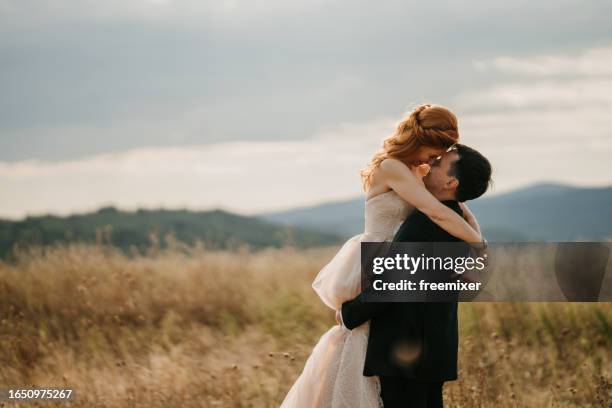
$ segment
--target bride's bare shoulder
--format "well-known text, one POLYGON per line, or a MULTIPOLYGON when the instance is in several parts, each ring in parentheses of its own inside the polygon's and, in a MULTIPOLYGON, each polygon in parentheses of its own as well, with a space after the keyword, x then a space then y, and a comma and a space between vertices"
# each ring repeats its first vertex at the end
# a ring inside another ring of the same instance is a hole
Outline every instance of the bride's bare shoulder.
POLYGON ((391 174, 399 172, 406 171, 407 167, 404 163, 399 160, 392 158, 385 158, 380 164, 380 168, 383 173, 391 173, 391 174))

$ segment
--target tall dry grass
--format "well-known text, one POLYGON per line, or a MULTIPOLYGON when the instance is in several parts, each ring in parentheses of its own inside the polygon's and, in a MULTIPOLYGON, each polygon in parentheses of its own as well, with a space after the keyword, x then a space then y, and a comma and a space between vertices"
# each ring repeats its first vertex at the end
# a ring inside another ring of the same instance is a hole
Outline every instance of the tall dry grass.
MULTIPOLYGON (((246 249, 225 252, 179 246, 130 257, 108 246, 68 245, 19 253, 14 263, 0 263, 0 386, 39 387, 62 386, 75 388, 76 398, 70 407, 277 407, 299 373, 316 340, 334 323, 333 314, 318 299, 310 287, 311 280, 338 248, 299 250, 288 248, 252 252, 246 249)), ((611 407, 612 304, 490 304, 462 304, 460 308, 460 380, 446 385, 445 396, 448 407, 611 407)))

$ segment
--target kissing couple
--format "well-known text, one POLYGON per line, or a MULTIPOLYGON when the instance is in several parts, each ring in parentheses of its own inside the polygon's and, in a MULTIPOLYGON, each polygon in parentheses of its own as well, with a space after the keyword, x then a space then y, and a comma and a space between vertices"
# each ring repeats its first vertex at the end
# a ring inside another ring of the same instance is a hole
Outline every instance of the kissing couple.
POLYGON ((431 104, 421 104, 408 113, 361 173, 365 198, 365 231, 349 239, 317 275, 312 286, 323 302, 335 311, 338 323, 321 336, 307 360, 304 368, 282 403, 282 408, 437 408, 443 406, 442 390, 444 381, 457 380, 458 329, 457 302, 432 303, 365 302, 361 286, 361 242, 452 242, 485 243, 478 222, 465 203, 483 195, 490 184, 491 166, 488 160, 477 151, 459 143, 457 117, 447 107, 431 104))

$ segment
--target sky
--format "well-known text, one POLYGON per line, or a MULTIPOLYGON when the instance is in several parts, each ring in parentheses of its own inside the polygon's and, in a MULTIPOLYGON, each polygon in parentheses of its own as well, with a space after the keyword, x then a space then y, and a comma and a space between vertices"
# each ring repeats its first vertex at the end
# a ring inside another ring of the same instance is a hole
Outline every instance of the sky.
POLYGON ((479 150, 493 163, 495 186, 489 194, 497 194, 545 180, 583 186, 612 185, 612 2, 583 0, 493 2, 487 1, 457 2, 276 0, 0 0, 0 218, 16 218, 47 213, 62 214, 89 211, 111 204, 121 208, 222 208, 240 213, 253 214, 361 196, 359 172, 409 109, 421 102, 441 103, 457 114, 462 142, 479 150))

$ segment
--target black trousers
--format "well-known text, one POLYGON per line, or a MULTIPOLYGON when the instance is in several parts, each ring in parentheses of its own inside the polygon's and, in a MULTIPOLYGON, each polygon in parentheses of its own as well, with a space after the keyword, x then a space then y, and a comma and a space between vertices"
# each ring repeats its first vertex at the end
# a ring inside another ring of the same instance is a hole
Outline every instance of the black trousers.
POLYGON ((443 408, 442 390, 443 382, 429 382, 419 381, 397 377, 380 376, 381 391, 381 395, 385 408, 443 408))

